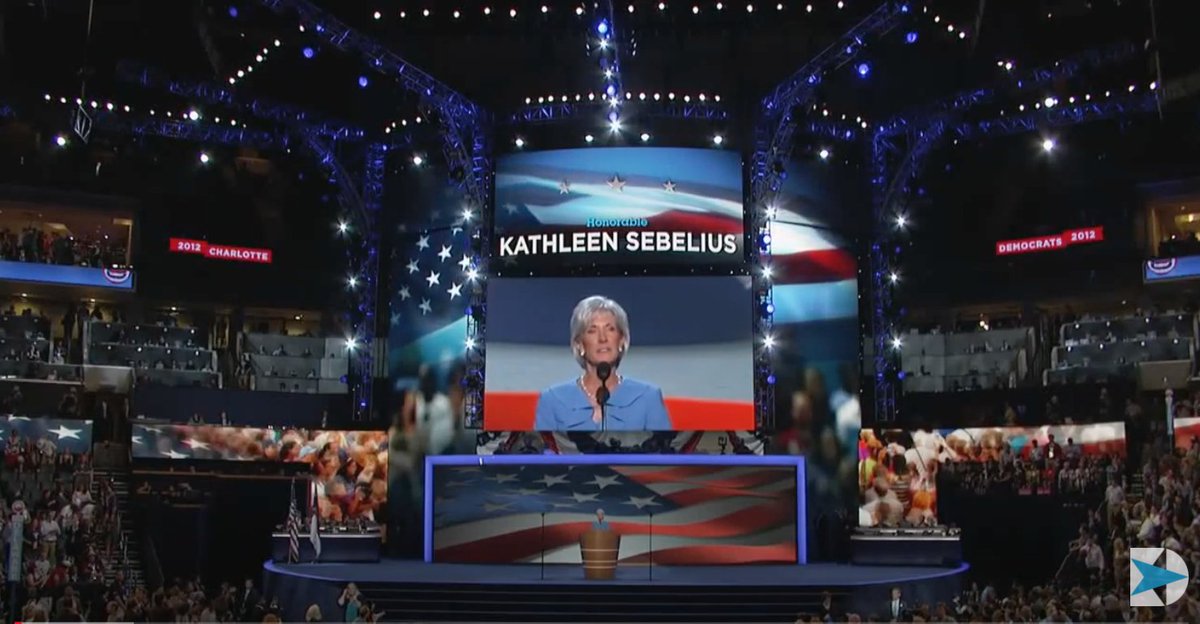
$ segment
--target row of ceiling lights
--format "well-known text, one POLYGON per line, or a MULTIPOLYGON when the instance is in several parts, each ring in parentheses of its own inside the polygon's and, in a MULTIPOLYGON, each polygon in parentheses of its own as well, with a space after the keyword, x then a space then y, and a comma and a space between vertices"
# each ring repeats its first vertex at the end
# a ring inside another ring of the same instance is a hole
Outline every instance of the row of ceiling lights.
MULTIPOLYGON (((418 11, 411 12, 402 9, 398 14, 401 19, 418 16, 428 18, 434 15, 433 9, 425 8, 418 11)), ((770 10, 770 4, 757 5, 753 3, 748 3, 741 6, 746 13, 752 14, 760 10, 770 10)), ((719 12, 728 9, 735 10, 737 6, 719 1, 712 5, 715 10, 719 12)), ((667 11, 669 7, 668 2, 651 3, 653 8, 661 12, 667 11)), ((693 15, 699 15, 707 5, 692 4, 690 10, 693 15)), ((781 2, 774 4, 774 10, 778 12, 784 11, 790 8, 786 3, 781 2)), ((806 3, 802 9, 807 13, 813 13, 816 9, 815 3, 806 3)), ((465 13, 459 9, 454 9, 450 13, 453 19, 461 19, 465 13)), ((375 10, 372 14, 373 20, 382 20, 386 14, 380 10, 375 10)), ((539 14, 545 15, 551 13, 552 9, 549 5, 540 5, 539 14)), ((481 10, 482 15, 491 16, 496 12, 489 6, 484 6, 481 10)), ((576 6, 573 10, 576 16, 582 16, 588 11, 582 6, 576 6)), ((520 14, 517 8, 513 7, 508 10, 509 17, 515 19, 520 14)), ((846 0, 838 0, 832 5, 839 9, 844 9, 847 5, 846 0)), ((629 13, 634 13, 638 10, 636 4, 628 4, 625 9, 629 13)))

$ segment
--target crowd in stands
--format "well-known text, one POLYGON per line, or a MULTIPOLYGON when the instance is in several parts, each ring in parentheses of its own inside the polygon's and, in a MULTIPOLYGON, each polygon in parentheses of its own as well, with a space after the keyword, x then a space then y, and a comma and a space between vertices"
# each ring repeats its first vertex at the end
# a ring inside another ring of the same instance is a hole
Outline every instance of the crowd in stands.
POLYGON ((49 233, 31 225, 17 232, 9 228, 0 228, 0 260, 83 266, 95 268, 122 267, 127 266, 127 251, 123 243, 105 236, 99 237, 87 236, 83 237, 67 236, 57 233, 49 233))

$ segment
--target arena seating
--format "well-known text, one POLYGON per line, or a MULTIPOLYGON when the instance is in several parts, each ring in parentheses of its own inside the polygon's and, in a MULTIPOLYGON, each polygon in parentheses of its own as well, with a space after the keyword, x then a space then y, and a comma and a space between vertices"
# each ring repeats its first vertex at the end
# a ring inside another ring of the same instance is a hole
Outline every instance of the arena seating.
POLYGON ((1064 324, 1060 329, 1060 344, 1052 350, 1050 368, 1043 372, 1044 383, 1050 385, 1123 379, 1143 381, 1143 390, 1158 387, 1175 387, 1189 378, 1194 370, 1195 332, 1195 315, 1176 312, 1114 317, 1086 317, 1076 322, 1064 324))
POLYGON ((904 388, 906 392, 943 392, 976 389, 988 389, 1012 387, 1027 374, 1030 366, 1030 355, 1037 347, 1035 334, 1031 327, 955 333, 911 333, 903 337, 902 369, 905 373, 904 388))
POLYGON ((293 392, 316 394, 345 394, 348 390, 345 377, 348 371, 348 363, 344 339, 324 338, 275 334, 246 333, 242 338, 243 360, 248 362, 248 370, 243 371, 252 377, 252 390, 293 392))
POLYGON ((198 333, 196 329, 155 324, 138 324, 97 321, 90 321, 85 328, 85 362, 91 365, 126 367, 134 370, 138 383, 174 386, 190 386, 221 387, 222 379, 218 371, 216 353, 208 347, 208 336, 198 333))

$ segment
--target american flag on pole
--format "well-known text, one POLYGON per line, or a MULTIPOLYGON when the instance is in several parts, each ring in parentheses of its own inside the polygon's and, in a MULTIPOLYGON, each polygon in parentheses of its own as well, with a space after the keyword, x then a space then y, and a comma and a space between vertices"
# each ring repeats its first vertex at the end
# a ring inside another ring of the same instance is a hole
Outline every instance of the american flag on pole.
POLYGON ((435 468, 433 551, 434 562, 539 562, 544 547, 546 563, 580 563, 579 535, 591 528, 597 509, 603 509, 611 529, 621 534, 621 563, 648 563, 652 543, 654 564, 796 563, 797 559, 796 472, 792 466, 463 466, 435 468), (541 522, 545 512, 544 542, 541 522))
POLYGON ((289 536, 289 550, 288 561, 294 563, 299 562, 300 552, 300 534, 302 522, 300 512, 297 504, 295 488, 295 482, 293 479, 292 484, 291 498, 287 522, 287 529, 289 536))

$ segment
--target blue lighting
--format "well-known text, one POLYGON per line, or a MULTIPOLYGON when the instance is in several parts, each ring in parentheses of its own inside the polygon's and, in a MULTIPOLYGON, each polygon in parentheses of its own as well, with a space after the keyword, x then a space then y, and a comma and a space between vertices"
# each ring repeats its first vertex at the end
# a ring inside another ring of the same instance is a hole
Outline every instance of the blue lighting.
POLYGON ((311 59, 315 57, 316 51, 311 47, 305 47, 302 51, 303 56, 307 59, 311 59))
POLYGON ((768 303, 765 307, 765 312, 769 315, 773 315, 775 311, 775 307, 772 303, 768 303))
POLYGON ((369 80, 367 76, 360 76, 358 79, 358 85, 363 88, 366 88, 369 84, 369 80))
POLYGON ((597 32, 601 35, 606 35, 609 31, 609 25, 607 20, 601 20, 597 25, 597 32))
POLYGON ((818 83, 819 79, 818 75, 812 74, 814 75, 810 75, 808 79, 808 83, 814 85, 818 83))
POLYGON ((919 36, 916 31, 908 32, 905 39, 907 44, 912 44, 918 41, 919 36))
POLYGON ((900 8, 900 12, 903 13, 908 13, 910 10, 910 6, 907 4, 902 4, 900 8))
POLYGON ((615 95, 616 90, 614 85, 610 84, 609 84, 606 90, 607 95, 611 97, 615 95))
POLYGON ((771 234, 764 234, 761 238, 761 242, 763 247, 770 247, 772 240, 771 234))
POLYGON ((869 63, 864 62, 857 65, 856 70, 859 76, 865 78, 870 74, 871 68, 869 63))
POLYGON ((615 111, 613 111, 608 114, 608 120, 613 123, 616 123, 618 120, 618 113, 615 111))
POLYGON ((774 374, 772 374, 768 375, 766 382, 767 380, 768 385, 774 385, 776 382, 776 378, 774 374))
POLYGON ((230 6, 228 10, 229 16, 233 18, 238 18, 239 12, 236 6, 230 6))

